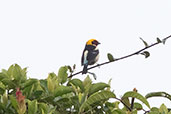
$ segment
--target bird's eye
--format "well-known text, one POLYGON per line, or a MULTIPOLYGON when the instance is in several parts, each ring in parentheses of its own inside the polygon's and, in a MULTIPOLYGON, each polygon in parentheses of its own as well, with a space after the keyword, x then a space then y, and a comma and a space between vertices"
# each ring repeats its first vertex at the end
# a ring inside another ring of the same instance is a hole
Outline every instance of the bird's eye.
POLYGON ((95 40, 91 43, 93 44, 97 45, 96 46, 100 43, 96 40, 95 40))

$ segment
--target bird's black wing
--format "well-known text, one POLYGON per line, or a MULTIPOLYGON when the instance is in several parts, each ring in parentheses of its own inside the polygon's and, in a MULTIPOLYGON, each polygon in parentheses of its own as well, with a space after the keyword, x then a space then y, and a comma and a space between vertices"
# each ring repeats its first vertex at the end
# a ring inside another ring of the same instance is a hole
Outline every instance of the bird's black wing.
POLYGON ((81 61, 81 65, 85 64, 84 63, 84 56, 85 48, 82 54, 81 61))

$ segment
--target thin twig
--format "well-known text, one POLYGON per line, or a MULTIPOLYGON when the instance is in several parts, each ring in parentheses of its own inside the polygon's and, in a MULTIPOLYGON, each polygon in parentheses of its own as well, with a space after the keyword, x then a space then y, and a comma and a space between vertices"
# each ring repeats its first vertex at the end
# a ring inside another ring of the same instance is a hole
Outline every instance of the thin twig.
POLYGON ((141 109, 145 112, 143 113, 146 114, 150 112, 151 111, 147 111, 143 109, 141 109))
MULTIPOLYGON (((160 43, 164 43, 167 39, 171 38, 171 34, 170 36, 165 37, 167 38, 162 39, 163 42, 158 42, 157 40, 157 42, 145 47, 144 48, 137 51, 131 54, 118 58, 117 58, 113 61, 109 61, 96 65, 91 67, 86 70, 88 71, 89 70, 103 65, 114 62, 127 58, 141 53, 143 51, 158 44, 160 43)), ((76 75, 82 73, 82 71, 79 71, 79 72, 72 74, 67 78, 71 78, 76 75)))
MULTIPOLYGON (((134 102, 135 98, 133 97, 132 96, 131 104, 131 108, 133 111, 134 106, 134 102)), ((132 90, 135 92, 139 91, 135 88, 132 90)))
POLYGON ((119 101, 130 111, 131 111, 133 110, 120 99, 118 98, 114 98, 119 101))

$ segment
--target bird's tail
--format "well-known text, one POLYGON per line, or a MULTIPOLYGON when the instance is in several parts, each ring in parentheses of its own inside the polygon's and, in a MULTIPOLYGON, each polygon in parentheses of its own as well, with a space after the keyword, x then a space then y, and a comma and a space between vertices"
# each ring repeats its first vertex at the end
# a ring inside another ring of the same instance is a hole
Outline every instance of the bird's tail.
POLYGON ((82 74, 86 74, 87 72, 87 70, 88 64, 85 64, 83 68, 82 74))

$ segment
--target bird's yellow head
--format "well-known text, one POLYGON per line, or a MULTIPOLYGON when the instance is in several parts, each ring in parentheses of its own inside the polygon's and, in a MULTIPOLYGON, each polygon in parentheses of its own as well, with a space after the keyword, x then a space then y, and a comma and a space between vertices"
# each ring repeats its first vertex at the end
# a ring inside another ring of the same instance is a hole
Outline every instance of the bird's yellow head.
POLYGON ((86 44, 87 45, 91 45, 96 46, 100 44, 96 39, 91 39, 87 41, 86 44))

